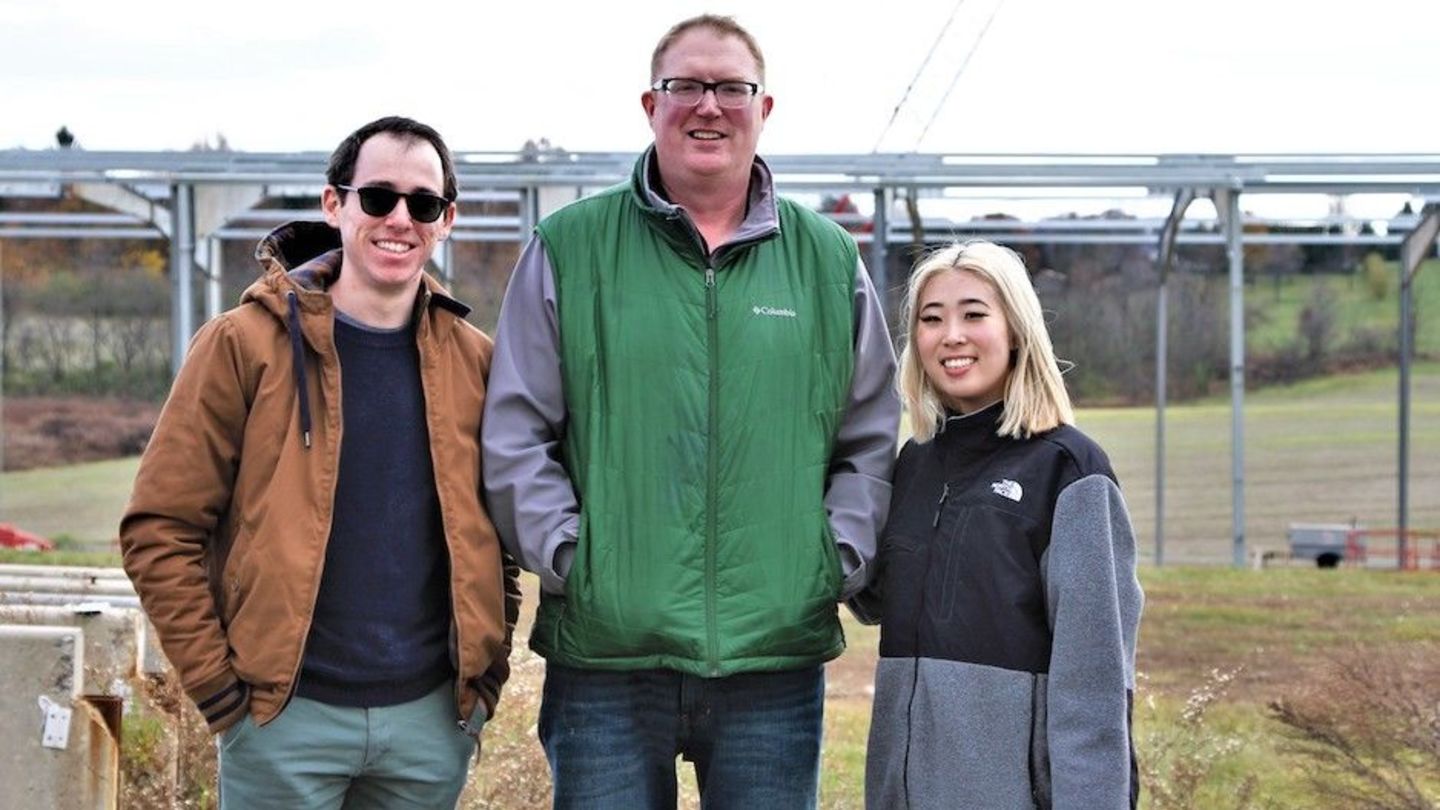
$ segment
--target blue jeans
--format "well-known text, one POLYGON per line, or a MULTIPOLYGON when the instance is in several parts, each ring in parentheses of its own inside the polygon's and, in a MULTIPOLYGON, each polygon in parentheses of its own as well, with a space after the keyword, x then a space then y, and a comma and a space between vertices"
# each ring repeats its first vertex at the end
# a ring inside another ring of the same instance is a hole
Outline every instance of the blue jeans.
POLYGON ((676 756, 693 762, 704 810, 803 810, 816 807, 824 693, 823 667, 817 666, 794 671, 741 674, 712 680, 668 670, 617 671, 584 670, 548 664, 539 721, 539 735, 552 772, 556 810, 635 810, 675 808, 677 797, 676 756))

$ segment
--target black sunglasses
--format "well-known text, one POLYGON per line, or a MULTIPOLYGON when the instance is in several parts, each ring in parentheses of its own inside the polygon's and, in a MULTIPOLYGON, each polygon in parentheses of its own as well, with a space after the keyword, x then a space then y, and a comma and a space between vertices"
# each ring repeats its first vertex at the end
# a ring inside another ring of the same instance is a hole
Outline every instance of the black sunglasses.
POLYGON ((375 217, 386 217, 395 207, 400 198, 405 199, 409 216, 417 222, 426 223, 436 222, 452 202, 444 197, 425 192, 402 193, 392 189, 379 186, 356 187, 344 185, 335 185, 338 190, 355 192, 359 198, 362 210, 368 215, 375 217))

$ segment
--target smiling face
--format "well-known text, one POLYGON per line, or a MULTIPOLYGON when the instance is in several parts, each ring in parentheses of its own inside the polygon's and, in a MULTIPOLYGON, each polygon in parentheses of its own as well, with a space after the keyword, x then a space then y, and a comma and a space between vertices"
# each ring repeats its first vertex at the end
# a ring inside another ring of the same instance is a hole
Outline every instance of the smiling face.
POLYGON ((1011 342, 1009 326, 997 293, 990 283, 969 271, 945 270, 935 274, 923 287, 916 302, 915 346, 927 379, 943 405, 960 413, 970 413, 1002 399, 1011 369, 1011 342))
MULTIPOLYGON (((760 134, 774 101, 763 92, 741 109, 720 108, 712 92, 704 93, 699 103, 691 108, 677 103, 662 92, 651 90, 643 94, 642 103, 654 134, 661 178, 668 192, 679 201, 688 198, 690 189, 709 189, 720 183, 746 189, 760 134)), ((665 51, 651 80, 685 78, 711 82, 730 80, 764 83, 756 60, 741 38, 701 26, 684 31, 665 51)))
MULTIPOLYGON (((452 202, 438 220, 431 223, 417 222, 410 216, 407 203, 402 199, 385 216, 372 216, 363 212, 358 193, 348 192, 343 195, 332 185, 323 191, 322 206, 327 223, 340 231, 344 258, 336 292, 385 297, 415 291, 418 278, 438 241, 448 235, 455 216, 455 206, 452 202)), ((379 186, 405 193, 420 191, 442 196, 444 187, 441 160, 435 148, 427 140, 404 138, 382 132, 365 141, 358 152, 351 187, 379 186)))

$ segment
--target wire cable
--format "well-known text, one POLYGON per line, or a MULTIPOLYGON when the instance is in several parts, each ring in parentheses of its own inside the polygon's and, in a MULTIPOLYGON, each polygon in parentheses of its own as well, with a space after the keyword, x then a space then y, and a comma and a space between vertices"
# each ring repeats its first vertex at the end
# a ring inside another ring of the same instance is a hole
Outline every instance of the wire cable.
POLYGON ((872 153, 878 153, 879 148, 888 134, 909 97, 910 93, 926 69, 965 0, 957 0, 950 14, 913 77, 903 92, 902 96, 893 109, 890 117, 872 149, 872 153))
POLYGON ((995 5, 975 41, 955 73, 949 86, 915 142, 912 152, 918 152, 920 146, 931 127, 945 106, 951 94, 983 40, 1000 9, 1004 4, 1004 0, 1000 0, 995 5))

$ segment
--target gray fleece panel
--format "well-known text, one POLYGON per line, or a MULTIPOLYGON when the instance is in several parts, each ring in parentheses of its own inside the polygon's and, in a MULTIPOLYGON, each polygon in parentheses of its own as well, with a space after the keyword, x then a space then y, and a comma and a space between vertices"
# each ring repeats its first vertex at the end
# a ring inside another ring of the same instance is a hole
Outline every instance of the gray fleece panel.
POLYGON ((1036 698, 1043 694, 1044 676, 987 666, 945 660, 881 658, 876 671, 875 696, 866 765, 866 807, 870 810, 898 810, 902 808, 948 810, 1031 810, 1033 806, 1030 760, 1036 698))
POLYGON ((1136 635, 1144 598, 1135 571, 1135 537, 1121 493, 1112 478, 1096 474, 1075 481, 1060 492, 1055 509, 1050 546, 1042 559, 1050 624, 1053 636, 1046 719, 1054 808, 1117 809, 1130 807, 1130 734, 1127 692, 1133 690, 1136 635))

